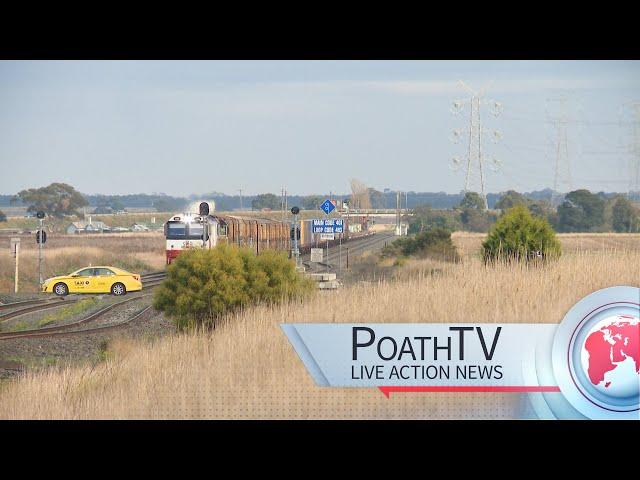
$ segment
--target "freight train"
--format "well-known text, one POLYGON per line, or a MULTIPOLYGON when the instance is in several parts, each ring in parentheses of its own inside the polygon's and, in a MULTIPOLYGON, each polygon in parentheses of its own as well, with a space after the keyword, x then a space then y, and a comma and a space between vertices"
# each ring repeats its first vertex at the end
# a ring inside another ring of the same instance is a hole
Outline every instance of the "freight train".
MULTIPOLYGON (((272 249, 290 252, 293 241, 293 235, 297 234, 300 254, 309 253, 311 247, 318 245, 325 246, 327 242, 319 240, 319 234, 312 234, 311 220, 301 220, 295 234, 292 224, 258 216, 219 215, 215 214, 202 215, 195 213, 178 213, 171 216, 164 225, 164 231, 166 242, 166 263, 170 265, 182 250, 193 248, 212 248, 220 244, 226 244, 252 248, 258 254, 265 249, 272 249)), ((368 223, 364 217, 357 217, 355 222, 345 221, 345 233, 336 235, 335 240, 329 241, 329 246, 368 234, 368 223)))

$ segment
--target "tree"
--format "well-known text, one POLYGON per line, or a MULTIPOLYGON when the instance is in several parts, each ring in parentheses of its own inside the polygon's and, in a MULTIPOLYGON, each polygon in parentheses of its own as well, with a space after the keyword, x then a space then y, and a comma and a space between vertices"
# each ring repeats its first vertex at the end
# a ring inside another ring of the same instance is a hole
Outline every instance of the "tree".
POLYGON ((596 231, 602 226, 604 219, 605 200, 599 196, 591 193, 589 190, 581 189, 568 193, 565 197, 563 202, 558 208, 558 226, 561 231, 566 232, 587 232, 596 231))
POLYGON ((278 210, 280 207, 280 198, 272 193, 267 193, 258 195, 253 199, 251 203, 252 209, 257 210, 261 210, 265 208, 273 210, 278 210))
POLYGON ((626 197, 618 196, 613 204, 612 213, 612 227, 615 232, 638 232, 640 229, 640 212, 626 197))
POLYGON ((465 230, 475 232, 487 232, 492 224, 496 219, 496 214, 489 212, 480 210, 473 208, 464 208, 460 214, 460 218, 465 230))
POLYGON ((367 209, 371 208, 371 204, 369 192, 369 188, 365 184, 360 181, 356 179, 351 179, 351 189, 350 204, 351 208, 356 209, 367 209))
POLYGON ((432 228, 439 228, 451 231, 461 230, 462 226, 460 219, 460 212, 453 210, 434 210, 428 205, 424 205, 413 208, 413 215, 409 220, 409 228, 408 233, 412 234, 416 234, 432 228))
POLYGON ((125 207, 123 203, 120 199, 116 198, 112 198, 108 204, 114 211, 121 211, 125 209, 125 207))
MULTIPOLYGON (((377 190, 373 188, 369 188, 369 196, 371 204, 371 208, 386 208, 386 205, 384 193, 377 190)), ((395 201, 394 204, 395 207, 395 201)))
POLYGON ((551 216, 556 214, 555 210, 549 202, 545 200, 530 200, 528 206, 528 208, 532 214, 532 215, 536 216, 545 217, 549 219, 551 216))
POLYGON ((546 219, 532 216, 526 207, 520 205, 511 208, 501 216, 491 230, 487 238, 482 245, 482 250, 485 261, 505 260, 510 261, 525 261, 534 258, 548 259, 558 257, 561 253, 561 247, 554 230, 546 219))
POLYGON ((43 211, 49 215, 60 219, 66 215, 78 215, 77 209, 88 205, 87 201, 82 194, 75 190, 72 186, 62 183, 53 183, 46 187, 36 188, 21 191, 15 196, 25 204, 29 205, 28 210, 30 212, 43 211))
POLYGON ((7 218, 5 214, 0 209, 0 222, 6 222, 7 218))
POLYGON ((466 192, 458 207, 460 211, 460 218, 465 230, 477 232, 487 232, 495 216, 490 214, 485 209, 484 199, 476 192, 466 192))
POLYGON ((256 257, 251 249, 222 244, 212 249, 192 249, 182 252, 167 270, 167 278, 157 289, 154 295, 154 306, 174 319, 180 329, 202 326, 213 326, 225 315, 235 312, 244 307, 264 303, 273 304, 301 297, 311 292, 314 287, 313 282, 297 273, 294 265, 283 252, 269 250, 256 257))
POLYGON ((459 205, 460 208, 465 209, 470 208, 468 209, 485 210, 485 205, 484 200, 481 195, 476 192, 466 192, 462 200, 459 205))
POLYGON ((187 202, 185 199, 166 196, 158 199, 153 202, 153 206, 157 212, 177 212, 182 210, 186 206, 187 202))
POLYGON ((310 195, 303 198, 302 203, 302 208, 306 210, 318 210, 323 201, 323 197, 316 195, 310 195))
POLYGON ((519 193, 513 190, 509 190, 502 195, 495 205, 495 209, 504 210, 508 210, 514 206, 519 205, 528 206, 530 202, 526 197, 519 193))

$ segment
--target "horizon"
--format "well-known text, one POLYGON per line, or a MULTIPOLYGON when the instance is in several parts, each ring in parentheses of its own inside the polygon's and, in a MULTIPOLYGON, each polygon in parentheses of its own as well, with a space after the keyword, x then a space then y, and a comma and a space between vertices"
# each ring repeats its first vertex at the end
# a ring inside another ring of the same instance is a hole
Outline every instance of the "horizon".
MULTIPOLYGON (((163 196, 188 199, 220 196, 235 197, 240 197, 238 193, 232 194, 220 192, 191 193, 183 195, 173 195, 163 192, 132 192, 119 194, 107 193, 89 193, 75 189, 84 196, 95 197, 102 197, 147 196, 163 196)), ((511 190, 515 191, 524 195, 531 194, 537 194, 545 192, 555 193, 559 195, 565 195, 573 191, 584 189, 579 187, 569 191, 554 191, 552 188, 546 187, 538 190, 522 191, 510 189, 501 191, 489 191, 484 194, 493 196, 502 195, 511 190)), ((457 192, 433 191, 409 191, 388 189, 380 190, 375 190, 384 194, 401 192, 403 194, 435 194, 452 196, 465 194, 464 190, 457 192)), ((603 190, 595 190, 585 189, 595 194, 603 193, 609 195, 627 195, 629 191, 603 190)), ((287 192, 287 197, 299 197, 324 196, 326 193, 293 193, 287 192)), ((280 197, 281 192, 274 192, 264 191, 256 193, 242 194, 243 198, 253 197, 266 194, 273 194, 280 197)), ((325 195, 340 196, 350 196, 353 192, 330 192, 325 195)), ((9 193, 4 193, 0 192, 0 196, 14 196, 19 192, 9 193)), ((45 187, 49 185, 41 185, 43 186, 29 187, 26 189, 45 187)), ((51 182, 54 183, 65 183, 63 182, 51 182)))

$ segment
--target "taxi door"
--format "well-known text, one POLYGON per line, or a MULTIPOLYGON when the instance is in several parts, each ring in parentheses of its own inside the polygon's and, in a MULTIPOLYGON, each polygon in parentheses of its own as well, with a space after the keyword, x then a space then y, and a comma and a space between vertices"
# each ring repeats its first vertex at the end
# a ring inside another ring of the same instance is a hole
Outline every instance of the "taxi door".
POLYGON ((103 268, 95 268, 94 276, 91 282, 92 290, 93 293, 110 293, 111 285, 113 282, 115 275, 111 270, 103 268))
POLYGON ((70 293, 91 293, 92 284, 91 286, 94 270, 93 268, 88 268, 80 271, 72 277, 71 284, 69 287, 70 293))

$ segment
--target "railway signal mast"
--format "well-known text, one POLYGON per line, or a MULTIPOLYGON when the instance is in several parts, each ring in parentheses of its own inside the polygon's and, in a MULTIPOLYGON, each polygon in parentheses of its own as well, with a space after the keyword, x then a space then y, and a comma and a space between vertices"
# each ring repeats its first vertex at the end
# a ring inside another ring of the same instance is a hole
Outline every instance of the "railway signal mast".
POLYGON ((43 276, 43 246, 46 241, 46 233, 43 228, 43 220, 45 217, 45 213, 42 211, 38 211, 36 216, 39 220, 39 229, 36 235, 36 240, 38 244, 38 256, 39 278, 39 287, 41 290, 44 281, 43 276))
MULTIPOLYGON (((486 128, 482 123, 481 106, 488 106, 495 117, 499 116, 502 110, 502 104, 497 101, 485 98, 486 87, 479 91, 475 91, 460 80, 460 84, 471 96, 466 99, 453 101, 452 112, 456 116, 462 113, 465 107, 469 107, 469 125, 467 129, 457 129, 453 131, 452 141, 457 144, 464 140, 468 148, 465 161, 456 156, 452 160, 452 170, 457 171, 465 164, 465 175, 464 192, 476 192, 480 194, 484 202, 484 208, 488 209, 485 187, 486 166, 497 172, 502 164, 499 160, 492 158, 487 161, 483 146, 483 139, 487 132, 486 128)), ((502 137, 502 133, 496 129, 491 132, 492 142, 497 143, 502 137)))

